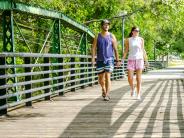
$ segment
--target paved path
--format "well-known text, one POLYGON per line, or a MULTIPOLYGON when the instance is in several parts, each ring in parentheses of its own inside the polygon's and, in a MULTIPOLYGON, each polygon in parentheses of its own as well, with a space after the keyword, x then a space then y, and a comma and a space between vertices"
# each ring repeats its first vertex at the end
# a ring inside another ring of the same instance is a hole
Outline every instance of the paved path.
POLYGON ((62 138, 116 138, 133 137, 177 137, 184 137, 184 79, 183 75, 184 69, 184 65, 176 68, 170 68, 158 71, 152 71, 146 75, 143 75, 142 100, 139 101, 132 97, 130 97, 130 90, 126 79, 119 80, 112 82, 111 101, 107 102, 101 99, 100 87, 98 86, 89 87, 72 93, 68 93, 64 96, 54 98, 53 101, 44 101, 34 104, 32 108, 22 108, 9 112, 9 117, 0 117, 0 138, 55 138, 61 137, 62 138))
POLYGON ((143 75, 143 79, 183 79, 184 77, 184 65, 179 65, 181 66, 174 67, 170 67, 166 69, 159 70, 155 70, 149 71, 149 73, 145 75, 143 75))

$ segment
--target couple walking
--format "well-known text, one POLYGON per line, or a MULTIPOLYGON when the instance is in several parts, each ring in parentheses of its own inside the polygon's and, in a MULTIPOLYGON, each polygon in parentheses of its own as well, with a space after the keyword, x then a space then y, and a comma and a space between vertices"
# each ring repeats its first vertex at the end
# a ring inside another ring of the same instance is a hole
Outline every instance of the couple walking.
POLYGON ((102 20, 101 25, 101 31, 94 39, 92 49, 92 64, 95 65, 95 57, 97 54, 96 65, 96 69, 98 72, 98 79, 100 86, 101 84, 102 92, 102 96, 104 100, 109 101, 110 99, 109 93, 110 93, 111 84, 111 80, 110 78, 114 68, 114 62, 116 66, 120 66, 122 61, 126 59, 127 53, 128 55, 128 61, 127 65, 128 73, 128 81, 130 86, 131 92, 131 96, 133 96, 137 95, 137 99, 140 100, 141 98, 141 79, 142 71, 144 68, 144 60, 147 66, 148 65, 146 51, 145 53, 144 44, 144 39, 140 37, 139 36, 139 28, 135 27, 132 27, 129 36, 130 37, 125 40, 125 53, 124 51, 122 60, 119 60, 119 57, 117 47, 117 42, 116 38, 113 34, 108 31, 109 30, 110 22, 107 20, 102 20), (136 80, 137 82, 135 87, 133 81, 134 71, 136 72, 136 80), (115 58, 114 60, 114 56, 115 54, 115 58))

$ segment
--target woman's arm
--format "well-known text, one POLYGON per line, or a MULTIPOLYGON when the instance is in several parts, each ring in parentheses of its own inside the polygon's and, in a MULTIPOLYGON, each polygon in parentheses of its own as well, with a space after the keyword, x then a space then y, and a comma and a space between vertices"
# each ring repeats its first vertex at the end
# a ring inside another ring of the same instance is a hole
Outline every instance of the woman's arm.
MULTIPOLYGON (((122 60, 126 59, 127 54, 129 49, 129 41, 128 37, 125 41, 125 50, 123 54, 123 59, 122 60)), ((122 52, 123 52, 123 51, 122 50, 122 52)))

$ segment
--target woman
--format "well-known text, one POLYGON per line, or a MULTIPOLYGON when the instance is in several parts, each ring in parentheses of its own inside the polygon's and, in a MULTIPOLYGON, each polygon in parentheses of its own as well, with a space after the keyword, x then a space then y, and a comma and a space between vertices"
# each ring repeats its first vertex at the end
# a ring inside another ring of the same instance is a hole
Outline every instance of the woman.
POLYGON ((127 65, 128 73, 128 80, 131 90, 131 96, 135 96, 137 90, 137 99, 140 100, 141 100, 141 79, 142 71, 144 68, 144 60, 146 64, 146 66, 148 66, 147 57, 144 47, 144 39, 140 37, 139 36, 139 28, 137 27, 132 27, 131 31, 128 38, 125 41, 125 51, 123 57, 123 61, 126 57, 128 52, 128 61, 127 65), (136 79, 137 83, 136 86, 136 90, 133 82, 134 70, 136 74, 136 79))

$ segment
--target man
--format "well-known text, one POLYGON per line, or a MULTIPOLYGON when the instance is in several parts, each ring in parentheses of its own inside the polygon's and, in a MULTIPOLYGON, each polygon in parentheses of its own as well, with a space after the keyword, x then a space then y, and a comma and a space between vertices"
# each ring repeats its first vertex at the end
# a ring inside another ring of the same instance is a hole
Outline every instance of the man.
POLYGON ((101 25, 101 31, 94 39, 92 49, 92 63, 94 66, 95 62, 95 58, 96 52, 97 50, 97 60, 96 69, 98 72, 98 81, 102 88, 102 98, 103 96, 104 100, 109 101, 110 99, 109 94, 111 86, 111 80, 110 78, 114 68, 114 52, 115 54, 115 61, 117 66, 119 66, 120 65, 118 53, 117 48, 117 42, 115 37, 112 33, 108 32, 110 23, 108 20, 102 20, 101 25))

